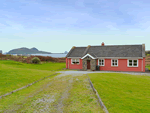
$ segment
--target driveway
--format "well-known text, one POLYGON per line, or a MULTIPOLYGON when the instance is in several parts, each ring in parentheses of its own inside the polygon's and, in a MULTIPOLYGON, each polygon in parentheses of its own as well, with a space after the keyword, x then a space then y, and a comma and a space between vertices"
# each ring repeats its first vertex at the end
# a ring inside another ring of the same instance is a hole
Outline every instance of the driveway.
POLYGON ((10 105, 8 104, 4 105, 4 103, 8 103, 9 97, 3 98, 5 99, 2 105, 6 106, 4 107, 0 107, 0 113, 12 113, 16 112, 21 113, 69 113, 74 112, 81 113, 85 112, 86 113, 90 111, 90 112, 95 113, 104 113, 100 106, 93 90, 91 87, 87 76, 82 74, 65 74, 63 73, 56 76, 42 80, 42 81, 35 84, 31 87, 24 89, 29 92, 25 93, 16 94, 20 92, 18 92, 14 93, 17 95, 11 95, 17 98, 14 100, 12 104, 10 100, 10 105), (20 99, 21 95, 23 97, 20 99), (1 111, 1 108, 5 108, 3 109, 1 111), (19 98, 16 97, 18 96, 19 98))
POLYGON ((63 75, 67 75, 71 74, 75 75, 78 74, 83 75, 81 74, 95 73, 121 73, 126 74, 139 75, 145 75, 150 76, 150 73, 134 72, 120 72, 106 71, 60 71, 57 73, 62 73, 63 75))

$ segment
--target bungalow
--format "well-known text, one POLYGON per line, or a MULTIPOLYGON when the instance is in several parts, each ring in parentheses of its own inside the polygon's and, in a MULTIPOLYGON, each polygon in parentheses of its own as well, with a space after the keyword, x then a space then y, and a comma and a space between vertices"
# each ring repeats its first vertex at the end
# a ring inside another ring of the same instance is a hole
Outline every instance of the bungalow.
POLYGON ((104 43, 102 43, 101 46, 90 46, 90 45, 86 47, 77 47, 73 46, 72 48, 66 56, 66 68, 69 69, 73 69, 90 70, 97 70, 95 69, 102 71, 100 70, 107 71, 130 71, 141 72, 145 72, 145 44, 137 45, 104 45, 104 43))

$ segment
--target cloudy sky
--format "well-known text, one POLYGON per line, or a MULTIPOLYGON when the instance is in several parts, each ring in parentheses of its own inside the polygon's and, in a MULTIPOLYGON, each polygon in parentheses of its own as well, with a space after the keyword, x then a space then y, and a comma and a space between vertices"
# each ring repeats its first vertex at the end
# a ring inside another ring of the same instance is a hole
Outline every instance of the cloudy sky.
POLYGON ((136 44, 140 44, 145 43, 146 47, 146 50, 150 50, 150 0, 2 0, 0 4, 0 50, 3 50, 3 52, 7 52, 12 49, 23 47, 31 48, 34 47, 38 48, 40 50, 56 53, 61 53, 65 51, 69 51, 72 46, 77 46, 100 45, 103 41, 107 45, 117 45, 136 44))

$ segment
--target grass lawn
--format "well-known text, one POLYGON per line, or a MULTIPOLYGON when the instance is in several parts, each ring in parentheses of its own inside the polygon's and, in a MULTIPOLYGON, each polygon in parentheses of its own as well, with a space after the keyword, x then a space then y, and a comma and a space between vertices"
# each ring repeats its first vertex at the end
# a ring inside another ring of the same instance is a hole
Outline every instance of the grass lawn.
POLYGON ((88 74, 95 88, 98 92, 103 102, 107 108, 110 113, 150 113, 150 76, 132 75, 127 74, 111 73, 100 73, 96 74, 88 74))
POLYGON ((146 66, 146 69, 147 67, 150 71, 150 66, 146 66))
POLYGON ((61 70, 61 69, 66 67, 66 63, 51 63, 53 62, 48 63, 36 64, 28 64, 14 61, 8 60, 0 60, 0 65, 6 65, 8 67, 14 67, 18 68, 31 69, 41 70, 54 71, 61 70))
POLYGON ((0 95, 2 95, 6 93, 21 87, 33 82, 40 79, 55 73, 56 70, 61 70, 59 69, 65 68, 65 63, 51 63, 37 64, 26 64, 14 61, 7 60, 5 61, 0 61, 0 95), (53 70, 55 71, 50 71, 53 70))
MULTIPOLYGON (((19 110, 22 110, 24 106, 26 109, 25 105, 26 107, 29 103, 30 105, 32 101, 36 100, 36 98, 41 97, 38 95, 42 94, 43 90, 47 87, 49 82, 51 82, 56 75, 54 75, 50 77, 41 81, 40 81, 29 87, 21 90, 12 94, 12 95, 7 96, 1 99, 0 100, 0 113, 9 112, 7 113, 16 112, 20 113, 19 110)), ((30 112, 30 109, 29 110, 30 112)))
POLYGON ((91 87, 88 79, 86 75, 81 75, 83 76, 77 76, 73 78, 73 82, 74 81, 72 85, 72 89, 69 91, 69 95, 68 99, 65 100, 64 104, 65 104, 64 108, 64 112, 67 113, 104 113, 104 112, 101 108, 98 102, 98 100, 91 87))
POLYGON ((60 112, 69 113, 103 113, 103 112, 100 106, 97 101, 97 99, 92 89, 91 89, 86 75, 80 76, 72 76, 68 75, 66 76, 59 77, 53 76, 51 77, 43 80, 33 85, 32 86, 17 92, 0 100, 0 112, 4 112, 9 113, 13 112, 22 113, 35 113, 33 112, 56 113, 60 112))

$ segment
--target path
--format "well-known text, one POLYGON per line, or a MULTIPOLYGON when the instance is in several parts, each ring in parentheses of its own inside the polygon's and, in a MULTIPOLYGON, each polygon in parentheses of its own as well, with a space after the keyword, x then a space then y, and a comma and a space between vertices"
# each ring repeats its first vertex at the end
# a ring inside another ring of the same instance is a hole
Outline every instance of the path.
POLYGON ((121 73, 125 74, 138 75, 145 75, 150 76, 150 73, 146 73, 145 71, 145 73, 139 72, 121 72, 107 71, 59 71, 59 73, 62 73, 67 75, 70 74, 82 74, 95 73, 121 73))
MULTIPOLYGON (((32 92, 31 90, 30 95, 26 96, 24 100, 20 101, 18 105, 17 99, 14 103, 12 107, 10 105, 10 108, 5 110, 4 112, 8 113, 17 112, 24 112, 43 113, 56 113, 79 112, 87 112, 89 111, 99 113, 103 112, 93 91, 88 80, 88 77, 82 73, 72 73, 74 74, 67 73, 63 73, 59 75, 58 75, 53 78, 47 78, 44 83, 44 79, 43 82, 44 84, 42 85, 39 83, 35 83, 41 85, 41 88, 38 89, 32 92)), ((35 85, 31 86, 34 87, 34 86, 35 85)), ((31 88, 30 86, 29 90, 31 88)))

